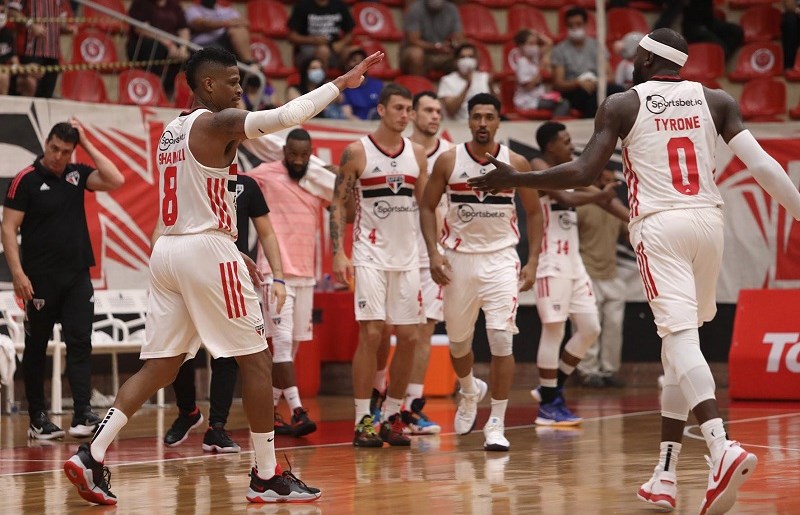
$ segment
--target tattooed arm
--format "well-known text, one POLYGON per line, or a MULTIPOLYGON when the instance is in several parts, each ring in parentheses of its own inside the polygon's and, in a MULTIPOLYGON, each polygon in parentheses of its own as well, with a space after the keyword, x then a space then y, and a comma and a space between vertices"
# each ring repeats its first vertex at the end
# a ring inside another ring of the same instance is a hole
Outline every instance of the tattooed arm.
POLYGON ((346 208, 348 197, 354 193, 355 183, 364 167, 365 159, 364 150, 361 142, 357 141, 347 146, 342 155, 334 189, 334 193, 330 211, 330 233, 333 249, 333 269, 336 280, 347 285, 353 274, 353 269, 351 261, 347 256, 344 249, 344 232, 347 223, 346 216, 346 208))

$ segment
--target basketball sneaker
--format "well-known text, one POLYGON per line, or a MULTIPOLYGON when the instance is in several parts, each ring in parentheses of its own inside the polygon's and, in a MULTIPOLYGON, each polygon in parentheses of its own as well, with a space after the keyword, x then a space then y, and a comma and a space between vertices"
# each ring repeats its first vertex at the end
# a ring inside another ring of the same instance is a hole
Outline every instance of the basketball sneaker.
POLYGON ((322 495, 319 489, 310 487, 293 475, 291 470, 281 471, 280 466, 276 466, 275 475, 267 480, 260 478, 255 467, 251 469, 249 490, 246 499, 252 503, 293 503, 312 502, 322 495))
POLYGON ((570 411, 564 402, 563 397, 558 396, 553 402, 547 404, 541 403, 534 424, 549 426, 572 426, 579 425, 583 420, 570 411))
POLYGON ((488 385, 482 380, 475 378, 475 382, 477 393, 461 393, 461 397, 455 417, 454 426, 456 433, 460 435, 465 435, 470 433, 474 428, 476 423, 477 409, 477 405, 485 396, 488 390, 488 385))
POLYGON ((169 447, 176 447, 183 443, 188 437, 191 430, 201 426, 204 420, 203 416, 199 409, 195 409, 194 414, 185 414, 181 412, 174 421, 164 438, 164 443, 169 447))
POLYGON ((69 432, 70 436, 78 438, 92 436, 96 430, 102 419, 87 406, 82 410, 74 413, 69 432))
MULTIPOLYGON (((531 390, 530 393, 533 399, 537 402, 542 403, 541 386, 537 386, 537 388, 531 390)), ((558 397, 563 397, 563 387, 556 387, 558 397)))
POLYGON ((403 420, 403 418, 399 413, 391 416, 387 420, 382 422, 380 426, 379 434, 382 440, 388 443, 392 446, 410 446, 410 438, 405 434, 406 425, 403 420))
POLYGON ((656 469, 649 481, 643 484, 638 491, 637 496, 640 500, 666 511, 671 511, 676 508, 677 488, 677 482, 676 475, 672 472, 666 472, 659 469, 656 469))
POLYGON ((359 423, 356 425, 353 443, 354 447, 383 447, 383 439, 376 433, 374 421, 371 415, 364 415, 359 423))
POLYGON ((509 450, 510 445, 504 434, 504 424, 498 417, 490 417, 483 429, 484 435, 485 437, 484 450, 489 451, 498 451, 505 452, 509 450))
POLYGON ((404 411, 403 414, 407 434, 420 435, 437 434, 441 432, 441 427, 429 419, 422 411, 426 401, 424 398, 418 398, 413 400, 410 407, 410 411, 404 411))
POLYGON ((755 454, 745 451, 737 441, 728 440, 725 444, 723 453, 717 462, 706 456, 706 460, 710 468, 708 479, 708 488, 701 505, 700 515, 722 514, 728 512, 734 505, 737 497, 738 489, 754 471, 758 460, 755 454))
POLYGON ((29 438, 41 440, 61 439, 65 436, 65 432, 50 420, 46 412, 40 411, 31 415, 30 420, 30 425, 28 431, 29 438))
POLYGON ((274 431, 276 435, 292 436, 292 431, 291 427, 276 410, 274 413, 274 431))
POLYGON ((291 419, 290 429, 291 431, 291 435, 295 437, 301 437, 307 435, 316 431, 317 427, 316 423, 309 419, 307 410, 302 407, 299 407, 294 409, 291 419))
POLYGON ((207 430, 204 436, 202 447, 203 451, 207 452, 230 453, 237 453, 241 451, 240 446, 230 439, 230 433, 224 429, 224 424, 220 423, 213 423, 207 430))
POLYGON ((80 496, 84 499, 94 504, 111 505, 117 504, 117 498, 110 490, 110 483, 111 475, 109 469, 98 462, 92 457, 89 444, 85 443, 79 446, 78 450, 64 465, 64 470, 67 477, 77 488, 80 496))
POLYGON ((385 400, 385 392, 383 393, 379 392, 377 389, 373 388, 371 396, 370 405, 370 412, 372 415, 373 419, 376 424, 380 422, 381 418, 381 411, 382 405, 385 400))

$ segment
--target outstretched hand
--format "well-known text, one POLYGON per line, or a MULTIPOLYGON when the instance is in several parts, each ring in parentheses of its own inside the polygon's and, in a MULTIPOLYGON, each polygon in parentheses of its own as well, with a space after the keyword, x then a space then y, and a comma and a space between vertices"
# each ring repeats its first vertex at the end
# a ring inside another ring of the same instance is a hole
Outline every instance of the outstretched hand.
POLYGON ((511 165, 498 160, 490 154, 486 152, 485 156, 496 168, 481 176, 468 179, 469 186, 480 191, 486 191, 494 194, 507 189, 517 187, 517 177, 521 174, 511 165))
POLYGON ((368 69, 383 60, 384 56, 383 52, 378 51, 367 57, 352 69, 335 80, 334 79, 334 84, 341 90, 348 88, 356 88, 360 86, 364 80, 364 76, 368 69))

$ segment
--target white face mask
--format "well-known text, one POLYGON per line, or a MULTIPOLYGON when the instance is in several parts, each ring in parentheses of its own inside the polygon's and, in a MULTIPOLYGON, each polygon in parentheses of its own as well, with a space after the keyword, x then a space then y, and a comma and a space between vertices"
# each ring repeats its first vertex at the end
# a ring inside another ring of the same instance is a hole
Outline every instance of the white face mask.
POLYGON ((0 29, 1 29, 6 25, 7 21, 7 13, 5 12, 0 12, 0 29))
POLYGON ((320 68, 312 69, 308 70, 307 75, 309 81, 313 83, 321 83, 325 78, 325 71, 320 68))
POLYGON ((568 30, 567 34, 569 39, 575 42, 580 42, 584 40, 586 35, 584 28, 573 28, 568 30))
POLYGON ((463 57, 457 60, 457 64, 458 70, 463 74, 468 74, 473 71, 477 69, 477 59, 473 57, 463 57))
POLYGON ((522 48, 524 55, 532 59, 535 59, 539 57, 540 50, 538 45, 534 44, 525 44, 522 48))

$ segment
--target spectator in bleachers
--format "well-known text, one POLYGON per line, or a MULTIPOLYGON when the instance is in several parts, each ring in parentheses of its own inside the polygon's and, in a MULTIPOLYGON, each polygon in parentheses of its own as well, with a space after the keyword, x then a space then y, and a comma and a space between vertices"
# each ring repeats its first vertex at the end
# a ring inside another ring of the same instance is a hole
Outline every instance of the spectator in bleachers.
POLYGON ((271 109, 276 107, 274 96, 274 89, 268 78, 262 90, 260 98, 257 98, 261 84, 259 78, 254 75, 248 75, 243 84, 242 103, 242 108, 251 111, 271 109))
POLYGON ((515 73, 517 86, 513 99, 514 105, 519 110, 543 109, 552 110, 554 115, 563 116, 569 113, 569 103, 561 97, 560 93, 548 90, 544 83, 542 72, 549 67, 549 53, 552 47, 552 40, 546 36, 535 31, 527 29, 521 29, 513 38, 519 54, 516 63, 515 73))
MULTIPOLYGON (((9 16, 16 19, 17 50, 21 64, 37 64, 45 66, 52 66, 60 64, 60 44, 59 40, 61 32, 72 33, 76 30, 72 26, 54 22, 42 23, 33 23, 32 18, 56 18, 68 15, 68 7, 65 0, 12 0, 8 2, 9 16)), ((59 74, 56 70, 18 75, 16 82, 16 91, 19 95, 52 98, 59 74)))
MULTIPOLYGON (((312 57, 299 66, 299 83, 287 86, 286 98, 286 102, 293 100, 323 85, 326 81, 327 72, 324 63, 321 59, 312 57)), ((339 119, 344 119, 345 115, 342 108, 343 97, 341 94, 339 99, 333 101, 321 112, 316 116, 320 118, 339 119)))
MULTIPOLYGON (((14 33, 11 28, 7 25, 7 14, 5 4, 0 4, 0 65, 14 65, 19 64, 19 60, 16 54, 14 33)), ((10 73, 0 71, 0 95, 7 95, 9 92, 10 81, 12 76, 10 73)))
POLYGON ((714 0, 692 0, 686 4, 683 13, 682 32, 688 43, 709 42, 719 44, 724 50, 725 56, 728 60, 742 44, 744 40, 743 30, 740 25, 719 19, 714 14, 714 0))
MULTIPOLYGON (((380 93, 384 86, 381 80, 366 75, 363 83, 357 88, 346 89, 343 93, 345 101, 342 107, 346 118, 356 120, 373 120, 378 119, 377 110, 378 101, 380 93)), ((368 56, 362 48, 356 48, 350 52, 345 62, 345 71, 349 71, 353 68, 360 62, 368 56)))
MULTIPOLYGON (((570 103, 573 108, 578 110, 584 118, 593 118, 598 108, 597 98, 598 70, 597 60, 598 41, 586 35, 586 24, 588 20, 588 13, 583 7, 575 7, 566 11, 565 16, 567 31, 567 39, 556 45, 551 54, 551 61, 553 68, 553 85, 570 103)), ((609 82, 606 87, 609 95, 617 92, 624 91, 622 87, 609 82)), ((610 65, 606 57, 605 63, 607 74, 610 78, 610 65)))
POLYGON ((351 34, 355 26, 355 21, 347 5, 341 0, 301 0, 293 6, 288 22, 289 34, 288 39, 294 46, 294 61, 297 68, 302 63, 313 57, 320 59, 330 67, 338 67, 346 56, 351 39, 351 34))
POLYGON ((784 60, 784 69, 788 69, 793 68, 797 52, 800 45, 800 3, 796 0, 784 0, 784 12, 782 18, 781 29, 784 60))
POLYGON ((220 47, 234 54, 241 61, 248 64, 252 62, 252 58, 250 46, 249 21, 242 17, 235 7, 218 5, 217 0, 201 0, 199 4, 192 4, 185 9, 185 17, 192 34, 192 42, 204 47, 211 46, 220 47))
POLYGON ((464 43, 455 50, 455 60, 456 70, 443 77, 440 82, 437 94, 444 107, 445 118, 454 121, 468 121, 468 113, 467 104, 469 99, 475 95, 481 93, 493 94, 499 98, 499 94, 493 84, 493 79, 490 73, 478 70, 479 60, 476 48, 471 43, 464 43))
POLYGON ((614 51, 617 52, 622 59, 616 66, 614 82, 619 85, 627 89, 633 86, 633 60, 639 43, 644 36, 644 34, 637 32, 630 32, 619 41, 614 44, 614 51))
MULTIPOLYGON (((132 0, 128 12, 130 17, 148 24, 155 28, 177 37, 188 42, 190 35, 190 30, 183 10, 178 0, 132 0)), ((127 54, 129 59, 133 61, 146 61, 172 59, 183 61, 187 59, 189 54, 187 47, 172 40, 130 25, 127 46, 127 54)), ((180 70, 180 63, 166 65, 150 65, 142 67, 155 74, 162 76, 162 85, 167 95, 171 97, 174 90, 174 78, 180 70)))
POLYGON ((401 69, 404 74, 424 76, 433 71, 447 72, 452 70, 454 49, 464 41, 463 27, 457 6, 447 0, 418 0, 409 6, 404 19, 404 28, 405 38, 401 48, 400 59, 401 69))

